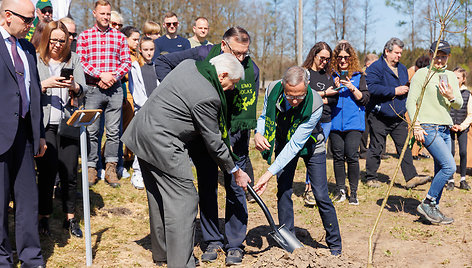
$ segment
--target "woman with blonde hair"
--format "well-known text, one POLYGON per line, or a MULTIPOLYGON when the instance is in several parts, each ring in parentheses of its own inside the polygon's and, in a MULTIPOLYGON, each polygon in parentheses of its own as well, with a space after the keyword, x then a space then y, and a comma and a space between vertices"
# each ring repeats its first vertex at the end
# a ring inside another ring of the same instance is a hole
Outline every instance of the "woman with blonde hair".
POLYGON ((69 32, 63 23, 58 21, 51 21, 45 27, 39 44, 37 66, 42 89, 41 102, 43 113, 43 123, 45 130, 45 136, 48 149, 42 158, 36 158, 38 177, 39 209, 39 233, 45 235, 50 235, 49 224, 49 218, 53 209, 52 199, 55 179, 58 171, 61 183, 61 195, 63 211, 66 215, 63 227, 69 230, 73 236, 82 237, 79 222, 75 217, 77 185, 77 174, 79 147, 79 129, 65 125, 66 120, 81 103, 84 97, 84 92, 86 88, 84 73, 78 56, 70 50, 69 32))

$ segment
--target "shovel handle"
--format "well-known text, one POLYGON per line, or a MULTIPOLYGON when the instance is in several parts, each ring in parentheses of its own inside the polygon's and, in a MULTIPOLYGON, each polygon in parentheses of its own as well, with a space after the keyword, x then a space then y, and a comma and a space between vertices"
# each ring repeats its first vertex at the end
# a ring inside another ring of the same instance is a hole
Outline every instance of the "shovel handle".
POLYGON ((269 224, 273 230, 277 230, 278 231, 273 219, 267 207, 260 197, 248 183, 247 188, 248 192, 253 196, 256 201, 263 211, 269 223, 269 224))

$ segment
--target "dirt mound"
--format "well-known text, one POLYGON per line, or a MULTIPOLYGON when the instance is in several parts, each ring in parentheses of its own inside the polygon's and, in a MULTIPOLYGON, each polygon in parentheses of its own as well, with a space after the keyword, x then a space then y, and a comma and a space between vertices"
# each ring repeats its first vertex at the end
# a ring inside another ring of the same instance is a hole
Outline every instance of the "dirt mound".
POLYGON ((279 268, 295 267, 299 268, 316 267, 362 267, 361 263, 355 263, 342 256, 336 257, 331 255, 328 249, 319 249, 308 247, 297 249, 291 254, 277 247, 274 247, 263 254, 259 255, 256 261, 254 262, 253 267, 262 267, 279 268))

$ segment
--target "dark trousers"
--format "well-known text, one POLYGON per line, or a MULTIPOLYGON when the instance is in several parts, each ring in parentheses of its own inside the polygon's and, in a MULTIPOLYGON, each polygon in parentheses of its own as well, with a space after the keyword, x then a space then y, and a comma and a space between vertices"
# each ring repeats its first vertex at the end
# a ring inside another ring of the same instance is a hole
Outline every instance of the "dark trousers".
MULTIPOLYGON (((195 261, 193 255, 195 224, 197 212, 198 196, 193 183, 193 178, 183 178, 175 177, 165 173, 138 157, 139 164, 141 168, 143 179, 146 189, 148 199, 150 222, 152 254, 153 261, 166 261, 169 267, 195 267, 195 261)), ((189 166, 181 168, 191 168, 189 166)))
POLYGON ((13 267, 13 260, 12 251, 8 234, 8 209, 11 193, 13 193, 16 210, 15 215, 15 225, 16 247, 19 260, 23 263, 23 267, 33 267, 45 264, 41 252, 40 241, 38 231, 38 195, 35 170, 33 156, 33 147, 30 118, 27 115, 26 119, 20 119, 16 136, 13 144, 9 150, 0 156, 0 182, 2 186, 0 192, 0 200, 1 204, 0 215, 0 222, 3 224, 0 232, 0 267, 13 267))
MULTIPOLYGON (((370 126, 370 141, 368 153, 366 161, 366 180, 377 179, 377 171, 380 165, 381 160, 380 156, 386 144, 386 140, 387 134, 391 136, 394 142, 397 153, 400 155, 405 141, 406 141, 408 133, 408 127, 407 122, 399 118, 392 119, 374 115, 371 112, 368 117, 368 122, 370 126)), ((401 167, 403 175, 406 181, 408 181, 418 175, 414 166, 411 151, 408 147, 401 163, 401 167)))
MULTIPOLYGON (((326 233, 326 240, 328 247, 332 250, 342 250, 341 237, 336 212, 332 202, 329 196, 326 172, 326 154, 324 150, 323 152, 313 154, 303 157, 306 166, 312 189, 318 208, 326 233)), ((293 160, 289 162, 279 174, 277 178, 278 217, 280 225, 284 224, 290 231, 294 233, 294 219, 293 202, 291 198, 293 191, 293 179, 299 156, 296 156, 293 160)))
MULTIPOLYGON (((218 179, 218 167, 214 161, 208 156, 202 156, 202 154, 197 152, 206 151, 205 148, 196 149, 198 145, 203 146, 203 143, 197 143, 189 148, 189 152, 197 171, 200 212, 200 216, 203 238, 204 242, 215 244, 223 248, 224 237, 219 230, 217 193, 218 179)), ((228 243, 225 248, 230 249, 243 248, 242 244, 246 237, 248 214, 247 212, 246 195, 243 189, 237 185, 233 175, 224 173, 224 180, 226 195, 225 218, 225 235, 228 243)), ((253 181, 252 163, 250 163, 248 147, 250 134, 250 130, 245 130, 231 133, 230 138, 233 151, 240 159, 235 163, 248 174, 253 181)))
POLYGON ((358 184, 360 175, 359 160, 359 147, 362 135, 361 131, 354 130, 345 132, 335 131, 331 131, 330 137, 333 155, 333 163, 337 190, 343 189, 346 192, 345 180, 346 178, 345 163, 347 163, 348 171, 348 177, 351 195, 353 193, 357 193, 358 184))
MULTIPOLYGON (((451 150, 453 157, 455 154, 455 142, 457 136, 457 141, 459 146, 460 166, 460 173, 461 177, 465 177, 466 175, 467 163, 467 138, 469 130, 469 128, 467 128, 467 129, 463 131, 455 132, 451 131, 450 133, 451 137, 451 150)), ((453 177, 450 178, 453 180, 453 177)))
POLYGON ((61 194, 63 213, 75 213, 76 203, 77 181, 77 174, 79 147, 79 142, 78 140, 58 135, 58 125, 49 125, 46 128, 45 134, 46 142, 48 147, 44 156, 36 159, 38 174, 39 215, 48 215, 52 214, 53 208, 53 192, 56 175, 58 171, 61 184, 61 194))

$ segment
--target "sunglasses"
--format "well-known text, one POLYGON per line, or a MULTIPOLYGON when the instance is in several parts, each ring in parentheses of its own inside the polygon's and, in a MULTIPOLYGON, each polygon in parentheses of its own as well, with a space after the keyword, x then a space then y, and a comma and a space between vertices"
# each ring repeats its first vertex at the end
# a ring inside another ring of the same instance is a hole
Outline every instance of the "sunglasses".
POLYGON ((17 13, 10 10, 5 10, 5 12, 9 12, 14 15, 18 17, 23 20, 24 23, 26 24, 30 24, 34 21, 35 17, 26 17, 22 15, 17 13))
POLYGON ((69 32, 70 36, 71 36, 75 39, 77 37, 77 33, 74 32, 74 33, 69 32))
POLYGON ((58 39, 50 39, 49 42, 54 45, 57 45, 59 43, 61 45, 65 44, 66 42, 66 40, 58 39))
POLYGON ((114 27, 116 27, 117 26, 121 28, 122 26, 123 28, 123 24, 118 23, 114 22, 111 22, 111 26, 114 27))
POLYGON ((48 13, 51 14, 53 13, 53 9, 50 7, 46 7, 42 9, 41 8, 41 12, 44 14, 48 13))
POLYGON ((167 27, 171 27, 172 26, 177 27, 179 24, 179 22, 172 22, 168 23, 165 23, 167 27))
POLYGON ((343 60, 343 59, 347 61, 348 60, 350 59, 350 56, 337 56, 337 60, 339 61, 343 60))
POLYGON ((330 58, 324 57, 318 57, 319 61, 322 62, 329 62, 330 60, 330 58))

